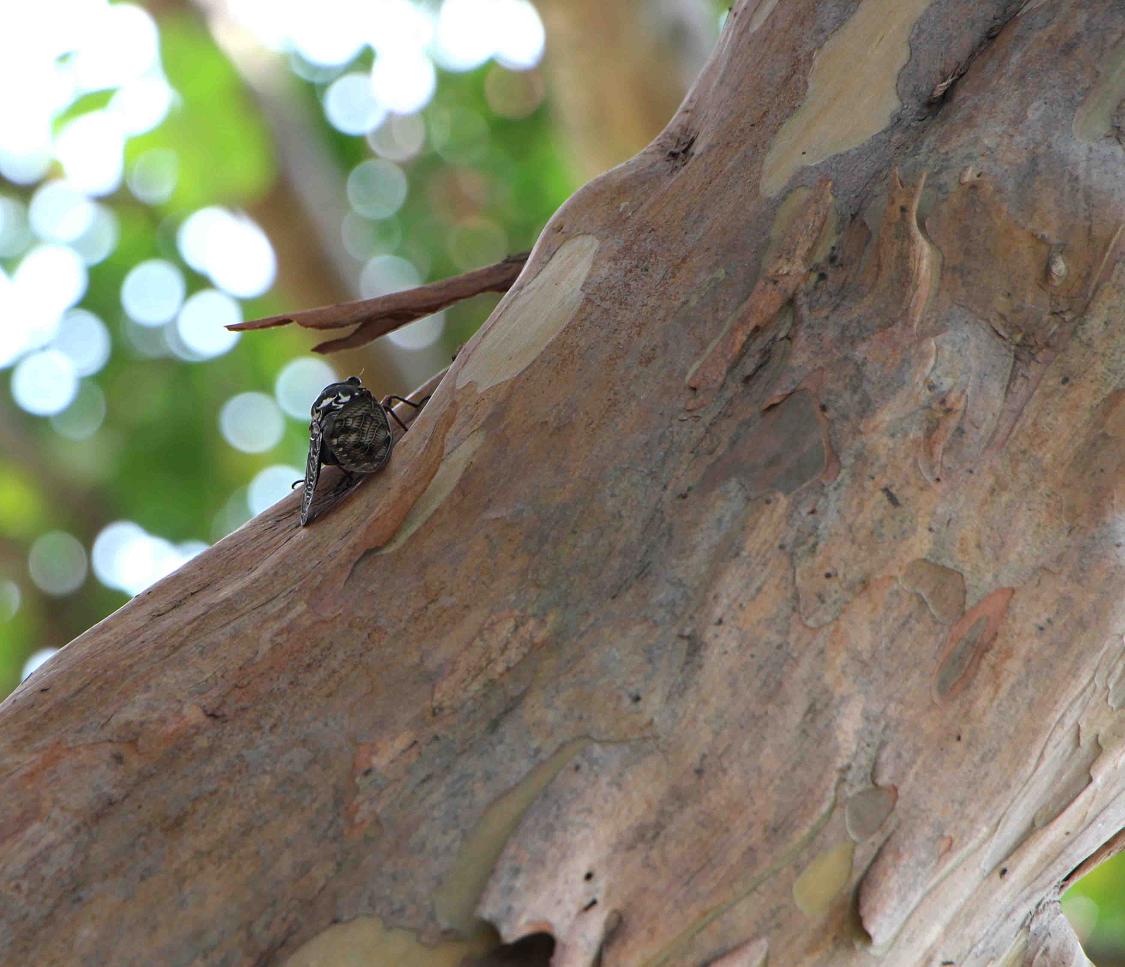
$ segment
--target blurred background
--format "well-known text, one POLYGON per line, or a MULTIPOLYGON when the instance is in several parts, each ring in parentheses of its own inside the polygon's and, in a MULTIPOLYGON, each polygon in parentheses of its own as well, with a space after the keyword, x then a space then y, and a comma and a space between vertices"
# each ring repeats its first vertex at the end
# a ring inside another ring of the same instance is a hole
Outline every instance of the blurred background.
MULTIPOLYGON (((0 38, 0 570, 0 698, 74 636, 286 494, 304 470, 309 403, 335 377, 359 372, 377 393, 406 393, 440 368, 487 316, 499 296, 482 296, 418 322, 362 349, 323 358, 308 351, 317 338, 291 327, 238 336, 222 328, 230 322, 394 291, 494 262, 530 247, 550 214, 582 183, 641 149, 669 119, 718 37, 726 3, 715 0, 160 0, 144 5, 93 0, 37 0, 5 13, 0 38)), ((1065 904, 1100 964, 1125 963, 1125 863, 1102 866, 1065 904)))

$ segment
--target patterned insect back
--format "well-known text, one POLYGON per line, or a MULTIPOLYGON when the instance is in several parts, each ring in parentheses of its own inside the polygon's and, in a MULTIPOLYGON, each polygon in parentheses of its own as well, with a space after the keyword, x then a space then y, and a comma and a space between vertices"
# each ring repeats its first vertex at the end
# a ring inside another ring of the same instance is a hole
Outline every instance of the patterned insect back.
POLYGON ((318 397, 311 408, 310 441, 302 497, 300 518, 302 526, 307 524, 322 465, 338 465, 348 474, 370 474, 382 469, 389 460, 394 441, 384 407, 362 384, 359 378, 354 376, 342 382, 330 384, 318 397))
POLYGON ((331 451, 336 463, 344 469, 357 473, 373 473, 384 467, 391 453, 392 437, 387 416, 381 405, 371 397, 354 400, 338 410, 328 413, 324 420, 322 451, 324 447, 331 451))

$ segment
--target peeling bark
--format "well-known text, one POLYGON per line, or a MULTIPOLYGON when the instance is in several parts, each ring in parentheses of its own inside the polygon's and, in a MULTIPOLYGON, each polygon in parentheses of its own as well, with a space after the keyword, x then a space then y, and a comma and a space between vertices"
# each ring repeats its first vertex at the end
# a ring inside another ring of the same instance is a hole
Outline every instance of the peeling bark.
POLYGON ((289 497, 66 648, 1 706, 0 959, 6 963, 346 963, 543 963, 551 934, 554 964, 1071 964, 1082 956, 1054 901, 1072 870, 1119 847, 1125 819, 1125 565, 1125 243, 1125 156, 1116 134, 1125 10, 1118 0, 1030 2, 792 0, 737 5, 715 55, 672 124, 644 153, 582 189, 550 222, 519 280, 454 363, 382 473, 304 531, 289 497))

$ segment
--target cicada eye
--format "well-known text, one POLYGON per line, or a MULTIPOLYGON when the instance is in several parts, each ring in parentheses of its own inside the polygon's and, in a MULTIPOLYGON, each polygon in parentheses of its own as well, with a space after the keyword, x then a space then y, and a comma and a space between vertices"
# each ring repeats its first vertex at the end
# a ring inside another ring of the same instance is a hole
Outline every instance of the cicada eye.
POLYGON ((351 376, 345 381, 348 383, 353 385, 358 386, 362 385, 360 377, 356 376, 351 376))

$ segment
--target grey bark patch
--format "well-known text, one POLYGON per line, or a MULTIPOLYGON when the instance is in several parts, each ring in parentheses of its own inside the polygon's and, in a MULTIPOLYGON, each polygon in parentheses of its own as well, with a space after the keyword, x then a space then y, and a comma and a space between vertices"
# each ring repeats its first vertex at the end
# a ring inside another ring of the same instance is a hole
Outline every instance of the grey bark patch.
POLYGON ((815 401, 810 393, 800 389, 740 427, 719 456, 707 469, 701 482, 701 488, 709 490, 730 479, 737 479, 750 497, 760 496, 774 490, 788 495, 820 476, 827 466, 827 452, 824 444, 823 429, 815 401))

